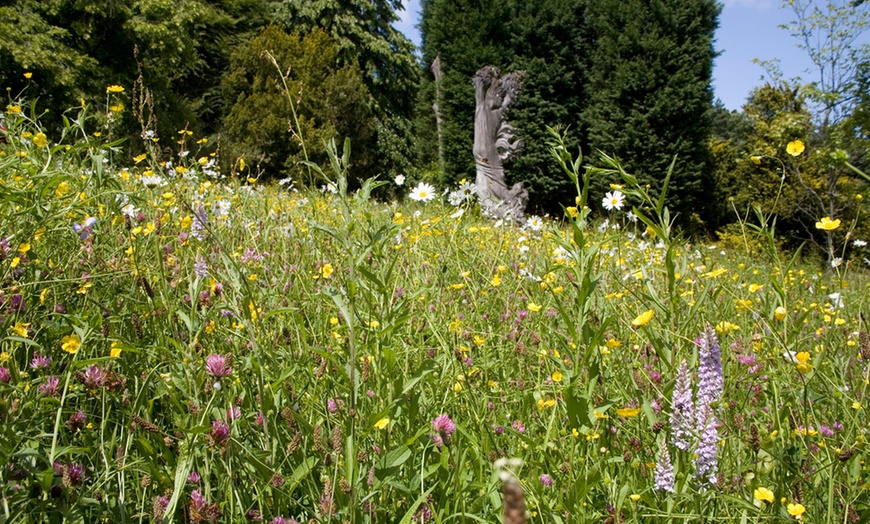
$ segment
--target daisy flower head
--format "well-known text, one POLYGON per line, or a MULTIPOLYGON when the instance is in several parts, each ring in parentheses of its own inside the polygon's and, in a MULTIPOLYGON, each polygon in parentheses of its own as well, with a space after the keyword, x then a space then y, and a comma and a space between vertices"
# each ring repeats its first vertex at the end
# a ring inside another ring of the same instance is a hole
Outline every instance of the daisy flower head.
POLYGON ((421 182, 412 190, 409 196, 412 200, 426 202, 434 198, 435 194, 435 189, 432 185, 427 183, 421 182))
POLYGON ((394 179, 394 183, 398 186, 402 186, 405 182, 406 178, 403 174, 398 174, 394 179))
POLYGON ((615 190, 607 193, 602 201, 603 206, 606 210, 611 211, 615 209, 619 210, 624 206, 625 195, 621 191, 615 190))
POLYGON ((533 215, 528 218, 526 222, 526 227, 534 231, 540 231, 543 227, 543 221, 540 216, 533 215))

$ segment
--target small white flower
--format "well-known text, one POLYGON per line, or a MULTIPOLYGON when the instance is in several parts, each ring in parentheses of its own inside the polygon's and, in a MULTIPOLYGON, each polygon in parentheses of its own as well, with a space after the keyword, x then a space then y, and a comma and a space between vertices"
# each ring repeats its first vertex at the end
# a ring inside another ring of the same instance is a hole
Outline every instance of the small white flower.
POLYGON ((145 187, 161 187, 166 185, 166 181, 161 177, 157 175, 151 176, 143 176, 140 180, 145 187))
POLYGON ((843 264, 843 259, 839 257, 832 259, 830 263, 832 268, 836 268, 843 264))
POLYGON ((135 217, 138 212, 138 209, 132 204, 128 204, 124 206, 121 209, 122 214, 131 218, 135 217))
POLYGON ((611 211, 614 209, 619 210, 623 207, 624 203, 625 195, 616 189, 615 191, 607 192, 604 199, 602 201, 602 205, 606 210, 611 211))
POLYGON ((863 240, 857 239, 853 241, 853 246, 856 247, 865 247, 867 244, 867 242, 863 240))
POLYGON ((412 190, 409 196, 412 200, 426 202, 434 198, 436 192, 434 186, 430 185, 431 184, 421 182, 412 190))
POLYGON ((458 219, 463 216, 464 212, 465 214, 465 208, 461 208, 449 216, 453 219, 458 219))
POLYGON ((476 195, 476 186, 471 183, 468 182, 461 184, 458 190, 467 199, 469 199, 476 195))
POLYGON ((214 203, 214 214, 218 217, 224 217, 228 216, 231 205, 231 202, 227 200, 221 200, 214 203))
POLYGON ((629 221, 633 223, 634 223, 637 221, 637 217, 633 212, 629 211, 626 216, 629 221))
POLYGON ((541 218, 535 215, 528 217, 526 223, 526 227, 534 231, 540 231, 543 227, 543 222, 541 218))
POLYGON ((400 174, 395 177, 394 181, 397 186, 401 186, 405 183, 406 177, 402 174, 400 174))
POLYGON ((836 292, 828 295, 828 299, 830 299, 834 308, 844 308, 844 303, 840 293, 836 292))

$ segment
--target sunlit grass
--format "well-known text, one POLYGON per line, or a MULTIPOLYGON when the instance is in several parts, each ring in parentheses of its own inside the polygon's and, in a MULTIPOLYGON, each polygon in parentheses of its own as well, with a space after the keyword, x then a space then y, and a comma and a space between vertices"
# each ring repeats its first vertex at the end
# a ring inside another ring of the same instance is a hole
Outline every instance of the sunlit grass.
MULTIPOLYGON (((362 192, 348 195, 341 165, 330 177, 336 191, 296 191, 291 184, 264 183, 248 175, 223 178, 206 152, 164 159, 154 147, 132 165, 116 165, 110 144, 83 132, 86 120, 70 123, 63 137, 48 137, 21 112, 7 112, 8 137, 0 157, 0 259, 3 337, 0 348, 0 453, 3 511, 6 521, 139 521, 396 522, 497 521, 502 513, 499 477, 492 464, 501 457, 523 459, 517 471, 531 522, 728 519, 851 522, 868 511, 866 416, 870 339, 864 319, 868 279, 848 262, 826 271, 770 249, 756 252, 686 242, 671 230, 666 213, 614 165, 590 172, 566 170, 581 187, 584 176, 607 176, 637 207, 631 215, 614 193, 607 221, 589 216, 582 193, 562 217, 531 220, 523 226, 482 220, 473 202, 422 201, 378 202, 362 192), (674 389, 692 405, 691 416, 676 420, 674 389), (720 368, 722 392, 709 391, 720 368), (674 388, 681 364, 686 370, 681 388, 674 388)), ((759 227, 760 243, 772 246, 769 229, 759 227)))

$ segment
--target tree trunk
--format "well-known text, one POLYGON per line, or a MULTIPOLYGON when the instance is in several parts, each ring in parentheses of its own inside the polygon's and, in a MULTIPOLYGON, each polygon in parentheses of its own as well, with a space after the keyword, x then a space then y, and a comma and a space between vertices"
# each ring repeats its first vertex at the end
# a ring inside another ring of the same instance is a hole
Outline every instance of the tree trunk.
POLYGON ((515 72, 501 77, 499 69, 493 66, 486 66, 477 71, 474 80, 476 102, 473 152, 476 164, 476 190, 478 199, 485 214, 497 218, 505 218, 520 222, 524 219, 524 211, 528 201, 528 193, 520 181, 510 189, 506 185, 503 162, 512 157, 523 145, 523 141, 514 138, 514 128, 503 121, 505 114, 519 91, 522 72, 515 72))

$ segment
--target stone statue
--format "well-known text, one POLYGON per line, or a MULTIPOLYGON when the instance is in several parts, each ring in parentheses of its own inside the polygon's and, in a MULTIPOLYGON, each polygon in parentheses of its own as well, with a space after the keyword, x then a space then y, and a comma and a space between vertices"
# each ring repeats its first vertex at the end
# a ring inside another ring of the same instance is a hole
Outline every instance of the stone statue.
POLYGON ((524 217, 524 211, 528 201, 528 192, 521 182, 515 184, 509 189, 506 184, 503 163, 523 147, 523 142, 514 137, 514 128, 504 121, 505 114, 518 93, 523 72, 514 72, 502 77, 498 68, 491 66, 485 66, 476 72, 474 82, 476 102, 473 151, 476 164, 476 192, 481 206, 485 214, 497 218, 511 219, 520 223, 524 217))

